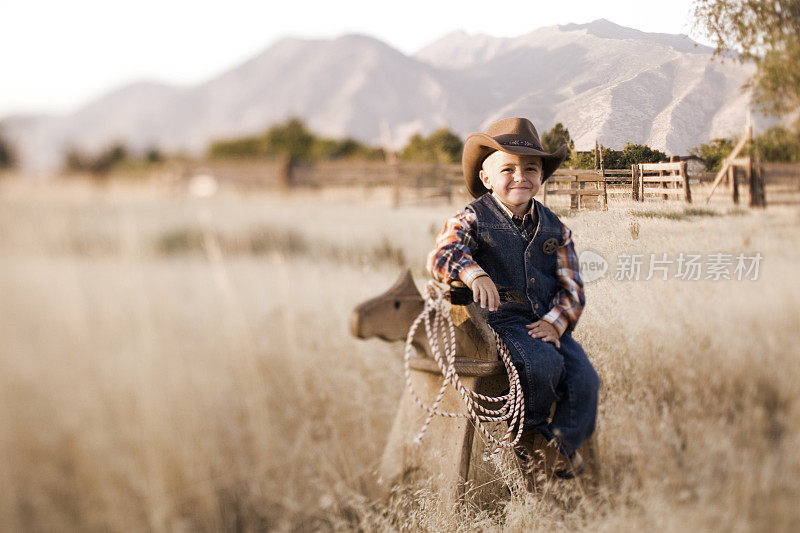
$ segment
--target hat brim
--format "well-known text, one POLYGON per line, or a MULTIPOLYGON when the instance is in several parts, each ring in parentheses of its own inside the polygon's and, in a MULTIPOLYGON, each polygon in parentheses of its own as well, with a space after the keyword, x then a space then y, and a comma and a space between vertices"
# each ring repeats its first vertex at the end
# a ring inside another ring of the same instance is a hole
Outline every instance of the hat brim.
POLYGON ((493 152, 500 151, 516 155, 535 156, 542 158, 542 183, 553 174, 566 158, 569 151, 568 147, 565 143, 552 154, 532 147, 509 145, 502 145, 489 135, 482 133, 472 133, 465 142, 462 158, 462 166, 467 188, 474 198, 478 198, 488 191, 480 180, 479 174, 484 160, 493 152))

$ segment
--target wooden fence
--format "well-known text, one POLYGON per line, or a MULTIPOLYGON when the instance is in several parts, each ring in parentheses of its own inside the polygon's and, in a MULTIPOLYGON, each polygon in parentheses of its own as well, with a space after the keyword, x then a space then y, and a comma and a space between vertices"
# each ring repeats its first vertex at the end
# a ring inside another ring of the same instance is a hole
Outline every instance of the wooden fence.
POLYGON ((760 171, 763 182, 765 200, 772 204, 800 204, 800 163, 782 163, 762 162, 759 166, 758 170, 760 171))
POLYGON ((789 190, 800 190, 800 163, 773 163, 765 162, 761 164, 764 180, 766 185, 781 186, 785 187, 789 190))
POLYGON ((643 202, 648 194, 664 199, 679 198, 691 203, 691 192, 688 177, 686 171, 686 161, 666 163, 638 164, 632 165, 632 198, 643 202))
POLYGON ((606 182, 602 174, 597 170, 574 169, 564 169, 560 168, 543 184, 542 203, 547 205, 549 196, 568 195, 570 199, 570 208, 575 209, 586 207, 599 207, 603 209, 607 209, 607 197, 606 182))
MULTIPOLYGON (((314 188, 329 187, 388 188, 392 190, 395 203, 412 202, 429 199, 469 199, 459 164, 387 163, 380 161, 331 161, 314 164, 295 164, 290 166, 286 160, 236 161, 202 161, 185 168, 182 174, 186 178, 207 173, 222 183, 241 188, 289 188, 293 187, 314 188)), ((626 198, 643 199, 645 195, 654 198, 675 198, 686 200, 692 196, 684 162, 635 165, 630 169, 609 169, 589 170, 561 168, 547 181, 538 196, 543 202, 552 203, 568 196, 570 208, 605 208, 610 198, 626 198)), ((800 202, 800 164, 780 163, 763 163, 754 171, 761 172, 768 197, 781 203, 800 202)), ((724 174, 722 182, 728 187, 737 186, 729 192, 736 202, 741 195, 750 196, 749 183, 752 176, 744 170, 750 166, 736 157, 724 174)), ((696 176, 701 181, 709 181, 703 176, 696 176)))

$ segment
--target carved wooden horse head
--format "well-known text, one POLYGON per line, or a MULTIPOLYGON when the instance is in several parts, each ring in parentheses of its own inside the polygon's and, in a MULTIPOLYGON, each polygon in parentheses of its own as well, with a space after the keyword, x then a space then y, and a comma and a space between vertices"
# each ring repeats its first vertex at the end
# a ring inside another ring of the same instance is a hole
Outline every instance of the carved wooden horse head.
POLYGON ((410 270, 406 270, 398 279, 392 287, 382 294, 358 305, 353 311, 350 324, 351 332, 355 337, 364 339, 374 337, 387 341, 394 341, 405 340, 411 325, 424 308, 424 301, 413 280, 410 270))
MULTIPOLYGON (((410 270, 406 270, 391 288, 382 294, 358 305, 353 311, 350 322, 351 332, 354 336, 364 339, 374 337, 387 341, 405 341, 412 323, 424 309, 424 301, 414 282, 410 270)), ((488 362, 484 370, 479 376, 487 376, 503 372, 503 368, 498 358, 496 344, 493 333, 485 320, 483 311, 471 301, 469 305, 452 305, 451 316, 456 329, 456 352, 460 361, 457 367, 461 375, 461 368, 471 360, 488 362)), ((432 358, 424 328, 419 327, 412 341, 419 358, 432 358)), ((421 370, 437 371, 433 361, 415 361, 411 364, 415 367, 422 366, 421 370)))

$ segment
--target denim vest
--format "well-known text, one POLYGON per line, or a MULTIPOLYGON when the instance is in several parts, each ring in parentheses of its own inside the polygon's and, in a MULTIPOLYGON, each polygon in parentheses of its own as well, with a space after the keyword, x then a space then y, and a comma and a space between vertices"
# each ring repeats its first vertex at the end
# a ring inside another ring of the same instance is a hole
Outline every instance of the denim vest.
POLYGON ((556 214, 533 199, 538 219, 538 225, 530 242, 526 241, 519 229, 491 195, 487 193, 466 206, 477 214, 477 249, 473 257, 495 283, 500 294, 501 304, 497 312, 489 313, 489 321, 508 313, 532 316, 537 320, 549 311, 558 286, 557 277, 557 250, 563 243, 563 226, 556 214))

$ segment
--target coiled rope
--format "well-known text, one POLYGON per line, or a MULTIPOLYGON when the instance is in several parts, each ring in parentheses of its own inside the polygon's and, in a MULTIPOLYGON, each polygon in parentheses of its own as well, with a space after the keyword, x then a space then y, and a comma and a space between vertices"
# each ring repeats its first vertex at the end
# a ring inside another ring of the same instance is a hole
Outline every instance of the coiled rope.
POLYGON ((516 445, 520 440, 524 423, 524 407, 522 387, 517 370, 513 364, 507 346, 497 333, 493 330, 499 354, 507 372, 510 387, 507 394, 495 397, 480 394, 463 385, 455 367, 456 347, 455 330, 445 296, 445 292, 432 280, 426 286, 425 306, 410 328, 406 339, 404 363, 406 384, 416 403, 429 413, 414 442, 419 445, 434 416, 471 419, 493 447, 490 453, 484 455, 484 460, 499 453, 502 448, 510 448, 516 445), (432 404, 428 405, 419 397, 412 384, 410 362, 413 352, 412 341, 421 321, 424 325, 431 353, 443 377, 442 384, 436 397, 432 404), (440 410, 439 406, 450 383, 461 394, 467 413, 453 413, 440 410), (487 422, 508 422, 507 431, 501 439, 497 439, 486 427, 487 422), (492 404, 503 403, 499 409, 493 410, 483 406, 480 401, 492 404))

